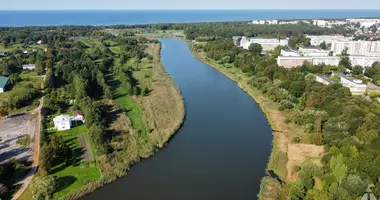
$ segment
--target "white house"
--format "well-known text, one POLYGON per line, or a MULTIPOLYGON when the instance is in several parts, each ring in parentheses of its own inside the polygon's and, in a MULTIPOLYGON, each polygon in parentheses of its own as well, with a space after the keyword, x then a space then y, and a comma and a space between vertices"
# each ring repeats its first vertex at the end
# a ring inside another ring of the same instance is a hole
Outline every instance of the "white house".
POLYGON ((36 43, 40 45, 42 44, 42 40, 38 40, 36 43))
POLYGON ((68 115, 60 115, 56 117, 53 119, 54 125, 54 129, 55 127, 58 131, 69 130, 71 127, 71 122, 72 120, 70 116, 68 115))
POLYGON ((22 66, 23 70, 29 70, 30 71, 35 69, 35 64, 27 64, 22 66))

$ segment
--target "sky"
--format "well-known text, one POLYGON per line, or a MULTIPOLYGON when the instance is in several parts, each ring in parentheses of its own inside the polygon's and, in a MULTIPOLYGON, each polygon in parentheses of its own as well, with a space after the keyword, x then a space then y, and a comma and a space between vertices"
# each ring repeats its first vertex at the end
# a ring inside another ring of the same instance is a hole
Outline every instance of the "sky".
POLYGON ((139 9, 220 9, 380 9, 380 0, 297 0, 217 0, 1 0, 0 10, 91 10, 95 9, 100 10, 116 9, 120 10, 139 9))

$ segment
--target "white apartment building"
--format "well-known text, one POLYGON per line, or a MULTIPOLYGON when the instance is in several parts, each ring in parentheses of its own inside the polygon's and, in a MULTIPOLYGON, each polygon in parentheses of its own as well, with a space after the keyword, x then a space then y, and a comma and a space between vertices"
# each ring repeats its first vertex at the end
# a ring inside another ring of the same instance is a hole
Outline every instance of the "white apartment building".
POLYGON ((321 43, 325 42, 326 44, 334 42, 343 41, 349 41, 350 39, 343 36, 338 36, 324 35, 318 36, 306 35, 307 38, 310 38, 310 41, 311 45, 315 46, 319 46, 321 43))
POLYGON ((365 68, 365 67, 369 67, 373 65, 372 64, 376 62, 380 62, 380 56, 349 56, 350 61, 352 65, 352 66, 359 65, 365 68))
POLYGON ((354 24, 359 22, 361 27, 365 27, 368 28, 372 26, 373 25, 380 23, 380 19, 369 19, 360 18, 356 19, 346 19, 347 22, 350 23, 354 24))
POLYGON ((325 20, 313 20, 313 25, 315 25, 321 27, 326 27, 327 23, 327 21, 325 20))
POLYGON ((279 56, 277 59, 277 65, 280 66, 287 68, 292 68, 300 66, 305 62, 313 63, 313 61, 312 57, 300 56, 279 56))
POLYGON ((299 54, 305 56, 310 56, 314 57, 321 56, 327 56, 329 55, 329 51, 324 50, 315 48, 301 48, 301 46, 298 50, 299 54))
POLYGON ((380 53, 380 46, 379 48, 380 42, 362 41, 340 41, 338 42, 332 42, 331 45, 331 51, 332 51, 336 54, 341 54, 343 50, 347 48, 348 49, 347 53, 351 55, 366 55, 370 53, 380 53))
POLYGON ((251 24, 262 24, 260 25, 268 24, 269 25, 278 24, 278 20, 255 20, 251 22, 253 23, 251 24))
POLYGON ((272 50, 276 48, 278 46, 284 46, 288 44, 288 39, 280 39, 274 38, 270 39, 264 38, 251 38, 249 39, 245 37, 241 37, 243 38, 240 41, 240 47, 243 47, 244 49, 248 49, 251 44, 256 43, 260 44, 262 46, 263 50, 263 51, 272 50))
POLYGON ((336 56, 321 56, 319 57, 313 57, 312 60, 312 64, 315 65, 321 64, 337 66, 338 64, 339 66, 340 58, 336 56))

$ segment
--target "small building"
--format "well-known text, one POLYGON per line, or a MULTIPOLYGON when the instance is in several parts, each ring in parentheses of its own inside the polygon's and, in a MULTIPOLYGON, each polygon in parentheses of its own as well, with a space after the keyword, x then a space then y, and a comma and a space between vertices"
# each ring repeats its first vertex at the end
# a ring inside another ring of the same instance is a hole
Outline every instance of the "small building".
POLYGON ((349 77, 342 73, 333 73, 333 75, 337 75, 340 76, 340 83, 345 87, 349 88, 352 94, 363 94, 366 92, 367 86, 367 85, 362 82, 363 81, 358 79, 354 79, 350 77, 349 77))
POLYGON ((72 121, 82 121, 82 123, 85 123, 85 117, 83 113, 80 111, 78 110, 74 112, 74 116, 72 117, 72 121))
POLYGON ((0 56, 7 56, 9 54, 6 52, 0 52, 0 56))
POLYGON ((24 50, 23 53, 24 54, 28 54, 28 50, 24 50))
POLYGON ((8 82, 8 78, 3 76, 0 76, 0 93, 3 93, 5 90, 5 88, 8 82))
POLYGON ((58 131, 69 130, 71 128, 71 124, 72 120, 70 116, 68 115, 60 115, 53 118, 54 125, 54 129, 55 127, 58 131))
POLYGON ((321 84, 329 85, 334 83, 334 81, 333 81, 329 78, 325 76, 321 76, 315 75, 316 77, 316 82, 323 83, 321 84))
POLYGON ((31 71, 35 69, 35 64, 27 64, 22 66, 23 70, 27 70, 31 71))
POLYGON ((40 45, 42 44, 42 40, 38 40, 36 43, 40 45))

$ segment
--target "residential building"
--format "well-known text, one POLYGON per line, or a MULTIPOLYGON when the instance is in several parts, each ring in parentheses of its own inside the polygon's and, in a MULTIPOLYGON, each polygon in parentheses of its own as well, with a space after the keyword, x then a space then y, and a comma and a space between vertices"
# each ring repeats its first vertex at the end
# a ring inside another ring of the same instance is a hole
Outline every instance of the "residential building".
POLYGON ((299 56, 301 55, 297 52, 292 50, 286 50, 282 49, 280 53, 280 55, 288 57, 295 56, 299 56))
POLYGON ((256 43, 260 44, 262 46, 263 50, 263 51, 272 50, 276 48, 278 46, 284 46, 288 44, 288 39, 267 38, 251 38, 249 39, 245 37, 242 37, 240 41, 240 47, 243 47, 244 49, 248 49, 251 44, 256 43))
POLYGON ((346 19, 347 22, 353 24, 360 23, 360 26, 363 27, 368 28, 372 26, 373 25, 380 23, 380 19, 370 19, 360 18, 357 18, 353 19, 346 19))
POLYGON ((313 57, 300 56, 279 56, 277 59, 277 64, 280 66, 287 68, 291 68, 295 67, 300 66, 305 62, 313 63, 312 58, 313 57))
POLYGON ((352 66, 359 65, 365 68, 365 67, 369 67, 373 65, 372 64, 376 62, 380 62, 380 56, 349 56, 350 61, 352 65, 352 66))
POLYGON ((350 77, 349 77, 342 73, 333 73, 333 75, 337 75, 340 76, 340 83, 345 87, 349 88, 352 94, 362 94, 366 92, 367 86, 367 85, 362 82, 363 81, 358 79, 354 79, 350 77))
POLYGON ((321 84, 329 85, 334 83, 334 81, 333 81, 329 78, 325 76, 323 76, 315 75, 316 79, 316 82, 323 83, 321 84))
POLYGON ((335 56, 321 56, 319 57, 313 57, 312 62, 313 66, 314 65, 322 64, 335 66, 339 65, 340 59, 339 57, 335 56))
POLYGON ((316 48, 301 48, 301 46, 298 50, 299 54, 305 56, 314 56, 312 57, 321 56, 327 56, 329 55, 329 51, 324 50, 316 48))
POLYGON ((347 38, 343 36, 339 35, 322 35, 320 36, 306 35, 307 38, 310 38, 310 41, 311 45, 315 46, 319 46, 321 43, 325 42, 326 44, 334 42, 343 41, 347 41, 351 40, 351 38, 347 38))
POLYGON ((38 40, 36 43, 40 45, 42 44, 42 40, 38 40))
POLYGON ((9 54, 6 52, 0 52, 0 56, 7 56, 9 54))
POLYGON ((267 24, 269 25, 278 24, 278 20, 255 20, 250 24, 260 24, 262 25, 267 24))
POLYGON ((3 76, 0 76, 0 93, 3 93, 5 90, 5 88, 8 82, 8 78, 3 76))
POLYGON ((308 62, 314 65, 323 64, 329 65, 333 65, 335 66, 339 64, 340 60, 340 58, 335 56, 322 56, 318 57, 306 56, 279 56, 277 59, 277 64, 286 68, 291 68, 301 66, 304 62, 308 62))
POLYGON ((54 125, 54 129, 55 127, 58 131, 69 130, 71 127, 71 123, 72 121, 69 115, 60 115, 53 118, 54 125))
POLYGON ((340 54, 346 49, 347 49, 347 53, 351 55, 365 55, 371 51, 372 42, 370 41, 339 41, 337 42, 332 42, 331 45, 331 51, 332 51, 336 54, 340 54))
POLYGON ((80 111, 75 111, 74 114, 73 118, 72 116, 72 121, 82 121, 80 122, 85 123, 85 118, 84 114, 80 111))
POLYGON ((313 20, 313 24, 320 27, 326 27, 327 23, 326 20, 313 20))
POLYGON ((27 64, 22 66, 23 70, 27 70, 31 71, 35 69, 35 64, 27 64))

